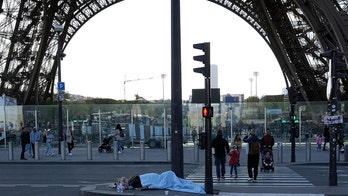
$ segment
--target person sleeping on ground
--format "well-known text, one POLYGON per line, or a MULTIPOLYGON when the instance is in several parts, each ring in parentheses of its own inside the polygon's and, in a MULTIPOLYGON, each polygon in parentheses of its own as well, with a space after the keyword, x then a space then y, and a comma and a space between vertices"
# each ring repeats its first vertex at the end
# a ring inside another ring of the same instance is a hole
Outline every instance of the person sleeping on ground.
POLYGON ((132 189, 166 189, 176 191, 195 193, 201 194, 205 194, 204 187, 198 184, 193 183, 192 181, 180 178, 176 176, 174 172, 170 171, 167 171, 160 174, 154 173, 148 173, 140 175, 130 177, 130 178, 123 177, 116 179, 115 186, 116 186, 120 183, 122 183, 123 190, 132 189))

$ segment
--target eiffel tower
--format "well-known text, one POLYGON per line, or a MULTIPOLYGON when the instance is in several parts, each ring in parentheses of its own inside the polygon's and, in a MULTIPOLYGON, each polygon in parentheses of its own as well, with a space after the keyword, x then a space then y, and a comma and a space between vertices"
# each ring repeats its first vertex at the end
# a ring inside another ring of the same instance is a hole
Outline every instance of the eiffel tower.
MULTIPOLYGON (((321 57, 320 53, 333 49, 341 51, 348 54, 348 0, 208 0, 236 14, 255 29, 269 46, 277 58, 287 86, 299 86, 303 97, 305 101, 325 101, 328 65, 327 60, 321 57)), ((55 99, 55 82, 58 69, 57 56, 58 35, 55 31, 56 24, 60 24, 64 26, 59 36, 62 41, 62 53, 78 30, 94 16, 110 6, 115 6, 123 0, 0 0, 0 75, 1 79, 0 88, 0 93, 17 98, 18 103, 26 105, 43 103, 55 99)), ((348 99, 348 84, 346 79, 342 79, 340 100, 348 99)))

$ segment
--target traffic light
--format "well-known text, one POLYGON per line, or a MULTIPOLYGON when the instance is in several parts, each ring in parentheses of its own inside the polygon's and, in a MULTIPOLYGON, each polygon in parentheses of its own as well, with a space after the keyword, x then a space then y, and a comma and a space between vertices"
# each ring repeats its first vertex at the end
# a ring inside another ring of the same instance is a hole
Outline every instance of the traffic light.
POLYGON ((206 142, 206 136, 205 132, 201 132, 203 133, 199 133, 199 136, 198 141, 199 141, 198 145, 200 149, 205 149, 206 148, 206 144, 207 140, 206 142))
POLYGON ((288 88, 287 87, 288 93, 289 102, 292 104, 296 104, 298 100, 299 102, 300 98, 300 87, 296 86, 292 86, 288 88))
POLYGON ((202 116, 205 118, 209 118, 213 117, 213 107, 209 106, 204 106, 202 109, 202 116))
POLYGON ((210 43, 208 42, 203 42, 205 43, 201 43, 193 44, 193 48, 197 49, 202 50, 204 54, 202 55, 193 56, 193 58, 195 61, 199 61, 203 63, 204 65, 204 67, 194 68, 193 71, 197 73, 202 73, 204 76, 209 78, 210 76, 210 43))
POLYGON ((299 120, 295 114, 294 116, 293 114, 292 119, 294 122, 295 123, 299 123, 299 120))
POLYGON ((295 138, 299 138, 299 127, 295 125, 295 138))
POLYGON ((347 76, 343 73, 348 69, 344 60, 345 53, 339 51, 334 49, 320 54, 321 57, 325 57, 329 59, 330 59, 329 64, 329 77, 332 78, 342 78, 347 76))

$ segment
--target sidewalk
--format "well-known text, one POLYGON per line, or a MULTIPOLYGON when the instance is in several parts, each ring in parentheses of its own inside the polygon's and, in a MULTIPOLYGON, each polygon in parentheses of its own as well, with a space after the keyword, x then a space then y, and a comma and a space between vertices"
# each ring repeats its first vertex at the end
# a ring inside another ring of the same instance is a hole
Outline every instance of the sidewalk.
MULTIPOLYGON (((13 160, 9 160, 9 149, 0 148, 0 163, 12 163, 16 164, 29 163, 37 164, 56 163, 70 163, 74 162, 95 163, 122 163, 167 164, 171 164, 167 149, 151 149, 146 147, 142 155, 140 147, 126 148, 124 152, 120 154, 112 153, 98 153, 97 149, 99 145, 93 145, 92 148, 91 156, 88 156, 87 149, 87 145, 80 145, 73 149, 71 156, 67 155, 63 156, 57 152, 57 148, 55 148, 55 154, 53 157, 49 156, 44 156, 46 148, 42 145, 39 151, 39 159, 31 158, 26 151, 26 160, 20 160, 20 149, 18 145, 13 148, 13 160)), ((219 196, 254 196, 258 195, 265 196, 315 196, 348 195, 348 186, 336 186, 332 187, 326 186, 300 187, 269 187, 260 189, 260 186, 256 186, 252 184, 247 184, 241 187, 231 187, 226 184, 214 182, 214 188, 219 196), (285 194, 279 194, 280 191, 285 194)), ((277 169, 282 168, 297 164, 320 164, 327 165, 329 157, 327 151, 315 151, 315 146, 312 145, 311 156, 308 158, 308 152, 304 145, 296 147, 296 162, 292 163, 290 159, 290 145, 283 145, 283 156, 281 157, 277 148, 274 149, 274 159, 277 169)), ((197 171, 201 171, 197 174, 204 177, 205 173, 200 170, 205 164, 205 150, 198 150, 199 156, 195 158, 194 149, 192 144, 185 144, 183 153, 184 159, 184 164, 192 164, 197 165, 197 171)), ((104 186, 97 186, 93 187, 86 187, 82 189, 80 195, 121 195, 112 190, 105 190, 104 186)), ((122 195, 164 195, 164 190, 148 190, 146 191, 127 191, 122 195)), ((241 160, 241 168, 246 167, 246 158, 245 149, 242 149, 241 160)), ((168 195, 198 195, 192 194, 170 191, 168 195)), ((340 161, 336 163, 341 164, 348 165, 344 160, 344 155, 340 153, 340 161)), ((212 170, 215 170, 215 166, 213 166, 212 170)), ((227 172, 228 167, 226 166, 227 172)))

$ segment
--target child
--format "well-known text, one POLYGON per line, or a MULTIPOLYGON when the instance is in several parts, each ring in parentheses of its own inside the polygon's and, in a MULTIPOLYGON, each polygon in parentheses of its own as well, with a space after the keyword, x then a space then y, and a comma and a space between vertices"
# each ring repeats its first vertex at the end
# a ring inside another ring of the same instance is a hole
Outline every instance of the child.
POLYGON ((231 166, 230 171, 230 177, 232 177, 233 169, 235 172, 235 177, 233 178, 237 178, 238 176, 237 172, 237 168, 239 164, 240 155, 240 151, 238 150, 236 145, 235 145, 231 147, 233 148, 232 149, 229 153, 230 158, 229 161, 229 165, 231 166))
POLYGON ((273 159, 270 151, 267 151, 264 156, 263 159, 263 164, 268 167, 271 166, 272 166, 273 159))

